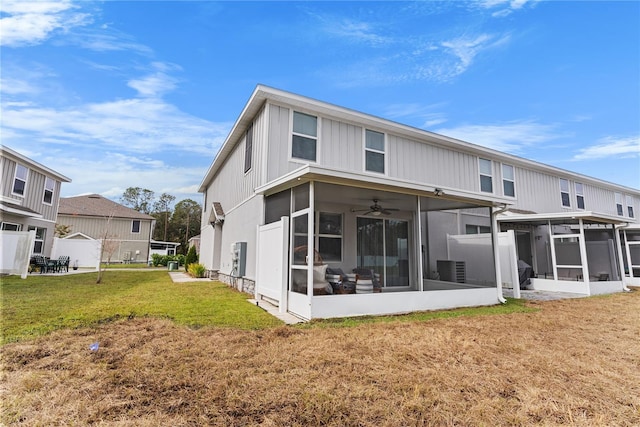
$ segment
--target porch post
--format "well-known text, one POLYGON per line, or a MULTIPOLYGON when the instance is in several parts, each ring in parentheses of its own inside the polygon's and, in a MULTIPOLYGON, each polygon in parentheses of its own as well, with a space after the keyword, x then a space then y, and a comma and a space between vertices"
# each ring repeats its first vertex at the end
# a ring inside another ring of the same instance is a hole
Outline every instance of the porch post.
POLYGON ((586 286, 589 295, 591 295, 588 263, 587 256, 585 236, 583 219, 579 217, 579 226, 580 234, 579 241, 580 255, 582 267, 583 280, 586 286))
POLYGON ((550 244, 552 261, 552 265, 554 281, 558 281, 557 265, 555 247, 555 241, 553 237, 553 233, 550 219, 546 222, 548 223, 549 239, 550 244))
POLYGON ((623 290, 629 291, 625 283, 624 265, 623 258, 623 254, 620 240, 619 231, 613 223, 612 225, 614 233, 614 240, 616 245, 618 256, 618 265, 620 277, 621 283, 622 281, 623 290))
MULTIPOLYGON (((491 226, 491 240, 493 252, 496 283, 499 303, 507 303, 503 296, 502 281, 499 249, 498 232, 497 211, 493 206, 490 208, 491 226)), ((514 284, 514 287, 519 286, 519 284, 514 284)))
POLYGON ((626 256, 627 260, 627 264, 629 271, 629 276, 630 278, 634 278, 631 255, 631 251, 628 238, 626 231, 627 230, 623 230, 624 237, 625 243, 626 256))
POLYGON ((313 297, 313 282, 315 251, 314 245, 315 235, 315 230, 314 226, 315 214, 314 207, 315 203, 314 196, 314 181, 309 181, 309 198, 308 219, 307 250, 307 265, 308 269, 307 274, 307 293, 309 298, 313 297))
POLYGON ((417 232, 418 236, 417 243, 417 252, 418 264, 417 262, 418 270, 417 276, 418 278, 418 290, 422 292, 424 287, 423 272, 423 264, 422 241, 422 235, 421 212, 421 205, 420 196, 416 196, 417 204, 416 203, 417 209, 417 232))

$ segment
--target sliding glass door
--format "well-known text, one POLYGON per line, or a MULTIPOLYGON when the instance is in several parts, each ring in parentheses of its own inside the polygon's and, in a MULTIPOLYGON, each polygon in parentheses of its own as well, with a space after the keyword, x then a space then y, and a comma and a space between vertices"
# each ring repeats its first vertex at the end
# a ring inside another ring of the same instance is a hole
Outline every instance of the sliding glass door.
POLYGON ((385 287, 394 287, 409 286, 409 242, 408 238, 409 222, 403 220, 366 217, 357 217, 357 258, 358 268, 370 269, 379 274, 381 285, 385 287))

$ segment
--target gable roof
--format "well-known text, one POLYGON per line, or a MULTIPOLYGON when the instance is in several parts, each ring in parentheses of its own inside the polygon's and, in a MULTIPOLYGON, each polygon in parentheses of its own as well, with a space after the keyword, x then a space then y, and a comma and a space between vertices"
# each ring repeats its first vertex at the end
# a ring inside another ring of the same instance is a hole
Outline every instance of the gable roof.
POLYGON ((138 219, 145 220, 154 220, 155 218, 147 214, 142 213, 108 199, 98 194, 87 195, 65 198, 60 198, 58 215, 81 216, 106 217, 112 215, 116 218, 138 219))
POLYGON ((55 171, 27 157, 4 145, 0 145, 0 152, 2 152, 2 155, 12 159, 13 160, 23 164, 29 165, 29 167, 34 169, 38 171, 46 176, 52 177, 61 182, 71 182, 71 179, 62 174, 55 171))
POLYGON ((256 87, 208 169, 198 189, 199 192, 205 192, 207 187, 232 151, 239 142, 254 118, 266 103, 272 103, 315 113, 325 117, 357 123, 363 126, 370 126, 418 141, 479 156, 490 156, 491 159, 557 176, 563 178, 586 182, 618 191, 640 195, 640 190, 606 181, 492 149, 461 140, 403 124, 354 110, 282 90, 259 84, 256 87))

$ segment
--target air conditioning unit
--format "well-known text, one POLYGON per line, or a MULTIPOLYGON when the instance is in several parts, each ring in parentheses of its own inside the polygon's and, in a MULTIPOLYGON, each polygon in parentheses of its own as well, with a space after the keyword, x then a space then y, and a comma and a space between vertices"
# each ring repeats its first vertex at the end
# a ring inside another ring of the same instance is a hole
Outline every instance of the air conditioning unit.
POLYGON ((437 269, 440 276, 440 280, 444 281, 462 283, 466 283, 466 267, 464 261, 444 260, 437 260, 437 269))

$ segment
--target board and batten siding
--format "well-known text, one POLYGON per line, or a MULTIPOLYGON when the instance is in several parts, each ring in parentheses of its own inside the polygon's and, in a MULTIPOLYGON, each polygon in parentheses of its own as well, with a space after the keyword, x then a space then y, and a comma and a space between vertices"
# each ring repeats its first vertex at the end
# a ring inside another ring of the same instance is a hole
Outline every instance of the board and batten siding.
POLYGON ((364 149, 363 146, 363 128, 335 120, 323 118, 322 120, 320 162, 324 166, 345 170, 358 171, 363 171, 363 166, 364 149))
POLYGON ((28 174, 24 197, 12 194, 17 161, 4 157, 2 159, 2 195, 14 199, 22 200, 21 206, 31 209, 41 214, 44 220, 55 221, 57 215, 58 203, 61 185, 60 181, 53 178, 54 182, 54 189, 52 201, 50 205, 43 202, 44 196, 44 188, 46 176, 38 171, 31 168, 29 164, 20 163, 29 169, 28 174))
POLYGON ((256 188, 263 184, 263 170, 264 164, 262 160, 265 155, 266 146, 264 138, 265 133, 265 110, 263 109, 254 119, 252 131, 253 135, 252 167, 248 172, 244 173, 246 138, 246 132, 236 145, 214 177, 207 189, 206 199, 207 205, 203 217, 208 220, 213 202, 219 202, 226 213, 254 195, 256 188))
POLYGON ((290 125, 289 126, 290 117, 290 109, 272 104, 269 104, 269 120, 267 166, 268 167, 267 178, 267 182, 273 181, 300 166, 301 164, 289 161, 290 156, 289 151, 290 125))
POLYGON ((469 191, 479 191, 478 157, 472 155, 393 135, 387 133, 387 149, 389 176, 397 178, 421 183, 437 185, 469 191))
MULTIPOLYGON (((71 226, 71 233, 75 233, 79 232, 95 239, 100 239, 104 236, 107 225, 108 216, 102 217, 86 217, 66 215, 58 215, 58 223, 71 226)), ((140 219, 140 233, 132 233, 132 223, 133 219, 128 218, 112 218, 108 228, 108 234, 110 238, 124 240, 133 240, 148 241, 150 236, 151 220, 140 219)))

